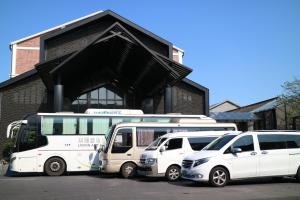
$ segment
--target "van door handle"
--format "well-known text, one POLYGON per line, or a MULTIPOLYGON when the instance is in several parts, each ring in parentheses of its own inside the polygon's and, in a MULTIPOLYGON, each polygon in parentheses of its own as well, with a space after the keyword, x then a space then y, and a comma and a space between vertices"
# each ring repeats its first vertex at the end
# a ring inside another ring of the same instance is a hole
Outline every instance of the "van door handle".
POLYGON ((133 154, 127 154, 127 156, 131 156, 133 154))
POLYGON ((254 156, 255 154, 256 156, 257 152, 251 152, 250 156, 251 155, 254 156))
POLYGON ((260 153, 264 154, 268 154, 268 152, 267 151, 263 151, 260 153))

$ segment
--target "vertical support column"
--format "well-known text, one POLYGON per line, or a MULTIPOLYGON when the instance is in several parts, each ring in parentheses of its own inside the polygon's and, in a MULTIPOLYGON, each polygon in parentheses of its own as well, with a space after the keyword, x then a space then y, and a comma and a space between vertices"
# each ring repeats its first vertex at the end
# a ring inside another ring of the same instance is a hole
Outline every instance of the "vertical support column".
POLYGON ((54 112, 59 112, 63 111, 63 107, 64 93, 64 87, 61 83, 61 79, 60 76, 58 76, 54 86, 54 112))
POLYGON ((172 111, 172 87, 169 85, 167 85, 165 89, 164 102, 164 112, 167 113, 171 113, 172 111))

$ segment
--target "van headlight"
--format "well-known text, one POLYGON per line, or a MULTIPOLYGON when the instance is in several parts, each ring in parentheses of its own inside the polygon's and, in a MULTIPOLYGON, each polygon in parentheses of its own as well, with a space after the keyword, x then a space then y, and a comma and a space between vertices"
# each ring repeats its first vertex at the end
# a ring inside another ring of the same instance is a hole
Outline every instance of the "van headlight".
POLYGON ((193 167, 195 167, 205 163, 209 161, 211 159, 209 158, 202 158, 204 159, 195 160, 193 167))
POLYGON ((147 158, 145 162, 146 165, 154 165, 156 163, 157 159, 155 158, 147 158))

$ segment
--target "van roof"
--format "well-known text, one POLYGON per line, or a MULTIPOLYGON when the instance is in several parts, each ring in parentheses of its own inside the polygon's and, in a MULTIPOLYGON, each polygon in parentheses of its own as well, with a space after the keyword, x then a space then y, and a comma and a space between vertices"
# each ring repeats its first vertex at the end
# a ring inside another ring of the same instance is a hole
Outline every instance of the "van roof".
POLYGON ((258 130, 256 131, 257 130, 253 131, 241 132, 235 131, 237 132, 231 131, 233 132, 228 134, 235 135, 244 134, 246 135, 257 134, 261 133, 259 134, 300 134, 300 131, 283 130, 258 130))
POLYGON ((197 131, 195 132, 185 132, 169 133, 162 136, 160 137, 165 138, 170 138, 185 137, 189 137, 206 136, 221 136, 227 134, 231 134, 235 133, 238 134, 242 132, 240 131, 197 131))
POLYGON ((233 123, 178 123, 160 122, 121 122, 116 125, 118 127, 157 127, 208 127, 206 126, 213 127, 232 127, 236 128, 236 125, 233 123))

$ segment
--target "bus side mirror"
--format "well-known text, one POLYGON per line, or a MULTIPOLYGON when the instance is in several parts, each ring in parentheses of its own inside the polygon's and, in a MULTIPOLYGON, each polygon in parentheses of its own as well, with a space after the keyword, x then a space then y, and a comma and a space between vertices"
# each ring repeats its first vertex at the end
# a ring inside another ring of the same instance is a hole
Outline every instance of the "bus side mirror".
POLYGON ((164 152, 166 150, 166 146, 162 146, 159 151, 162 152, 164 152))
POLYGON ((94 145, 94 150, 97 151, 97 146, 99 145, 95 144, 94 145))

